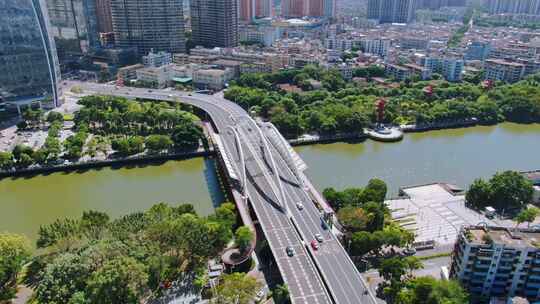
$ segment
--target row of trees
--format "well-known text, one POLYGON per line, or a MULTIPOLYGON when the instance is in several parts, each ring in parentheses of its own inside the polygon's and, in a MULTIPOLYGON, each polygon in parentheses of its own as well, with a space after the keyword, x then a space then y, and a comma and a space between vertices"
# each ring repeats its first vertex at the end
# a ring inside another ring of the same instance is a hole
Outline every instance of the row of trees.
MULTIPOLYGON (((158 294, 172 281, 184 279, 195 274, 200 278, 196 280, 201 286, 205 284, 204 269, 208 259, 217 256, 232 239, 236 218, 236 212, 233 204, 225 203, 216 210, 215 214, 207 217, 201 217, 197 215, 192 205, 186 204, 175 207, 160 203, 143 212, 136 212, 112 221, 106 213, 94 211, 85 212, 80 219, 60 219, 51 224, 40 227, 36 244, 41 253, 34 258, 25 275, 25 283, 34 287, 36 300, 40 303, 137 303, 152 294, 158 294)), ((217 288, 222 291, 223 297, 227 298, 228 287, 217 288)), ((225 279, 223 285, 232 284, 230 279, 225 279)), ((232 278, 232 281, 247 280, 243 278, 232 278)), ((249 280, 250 286, 256 286, 249 280)))
MULTIPOLYGON (((262 117, 271 121, 287 136, 293 137, 306 132, 316 132, 322 134, 332 134, 342 132, 361 132, 363 128, 377 121, 375 102, 380 98, 387 100, 384 121, 388 123, 401 124, 411 124, 415 123, 420 125, 452 123, 477 118, 480 123, 491 124, 506 120, 516 122, 540 122, 540 76, 534 75, 518 83, 504 85, 499 83, 493 90, 487 90, 481 85, 476 77, 470 78, 471 82, 453 83, 442 81, 423 81, 402 83, 399 88, 386 88, 374 85, 363 87, 356 87, 352 84, 345 84, 339 74, 331 73, 313 66, 307 66, 302 69, 281 71, 277 73, 265 74, 244 74, 238 82, 227 90, 225 97, 262 117), (300 93, 283 92, 276 86, 283 83, 297 84, 311 80, 326 79, 328 83, 336 83, 336 85, 327 85, 320 89, 300 93), (429 94, 423 89, 430 85, 432 89, 429 94)), ((357 75, 381 75, 375 66, 358 71, 357 75)))

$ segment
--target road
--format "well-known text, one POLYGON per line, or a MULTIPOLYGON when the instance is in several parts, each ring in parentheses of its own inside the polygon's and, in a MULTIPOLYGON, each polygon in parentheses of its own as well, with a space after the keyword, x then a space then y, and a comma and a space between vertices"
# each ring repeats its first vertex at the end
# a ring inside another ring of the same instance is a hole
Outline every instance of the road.
POLYGON ((242 176, 240 146, 244 155, 246 178, 246 194, 254 210, 280 270, 284 281, 288 286, 293 303, 337 303, 341 304, 376 303, 375 299, 345 251, 331 231, 325 229, 320 216, 320 212, 283 156, 267 137, 266 130, 261 130, 260 126, 248 117, 247 113, 239 106, 218 96, 213 96, 172 91, 165 91, 131 88, 116 88, 115 86, 90 83, 77 83, 86 91, 91 91, 99 94, 121 96, 125 97, 183 102, 201 108, 209 114, 217 129, 227 155, 239 176, 242 176), (324 239, 319 250, 315 250, 308 244, 313 240, 316 233, 320 233, 324 239), (296 254, 292 257, 287 257, 285 250, 287 246, 294 247, 296 254), (296 206, 300 201, 304 207, 301 211, 296 206))

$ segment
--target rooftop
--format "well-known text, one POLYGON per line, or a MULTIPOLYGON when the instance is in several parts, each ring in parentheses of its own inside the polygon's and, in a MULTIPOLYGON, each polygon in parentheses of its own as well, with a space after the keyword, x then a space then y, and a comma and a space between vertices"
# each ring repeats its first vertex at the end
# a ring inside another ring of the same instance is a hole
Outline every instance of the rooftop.
POLYGON ((464 229, 469 232, 469 243, 486 244, 490 242, 506 245, 510 247, 540 247, 540 230, 522 229, 514 229, 503 227, 493 227, 489 226, 483 227, 478 226, 474 226, 464 229))

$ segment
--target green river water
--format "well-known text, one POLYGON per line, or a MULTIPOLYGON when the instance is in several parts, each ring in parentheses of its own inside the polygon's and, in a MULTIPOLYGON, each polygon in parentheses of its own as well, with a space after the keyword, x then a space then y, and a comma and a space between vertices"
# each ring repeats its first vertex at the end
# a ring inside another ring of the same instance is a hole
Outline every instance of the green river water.
MULTIPOLYGON (((341 188, 351 186, 362 186, 372 177, 379 177, 388 183, 390 195, 395 195, 399 187, 434 182, 449 182, 465 188, 475 177, 488 177, 499 170, 540 170, 540 125, 521 125, 505 123, 497 126, 456 129, 407 134, 402 142, 394 143, 380 143, 369 140, 361 143, 340 143, 305 146, 295 148, 309 167, 307 174, 319 189, 330 186, 341 188)), ((147 209, 153 204, 161 201, 177 204, 184 202, 191 202, 200 214, 207 215, 224 199, 217 180, 214 159, 197 158, 189 160, 170 161, 160 165, 151 165, 117 169, 105 168, 78 173, 58 173, 30 178, 0 179, 0 231, 23 233, 34 240, 40 225, 50 223, 60 217, 79 217, 84 210, 94 209, 107 212, 114 218, 130 212, 147 209)))

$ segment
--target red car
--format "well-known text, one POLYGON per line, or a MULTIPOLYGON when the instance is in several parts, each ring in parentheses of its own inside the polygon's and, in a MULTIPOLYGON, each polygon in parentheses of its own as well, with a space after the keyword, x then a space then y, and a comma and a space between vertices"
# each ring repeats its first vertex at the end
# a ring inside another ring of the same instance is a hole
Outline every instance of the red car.
POLYGON ((312 240, 311 243, 311 247, 312 245, 313 250, 318 250, 319 246, 319 244, 316 240, 312 240))

